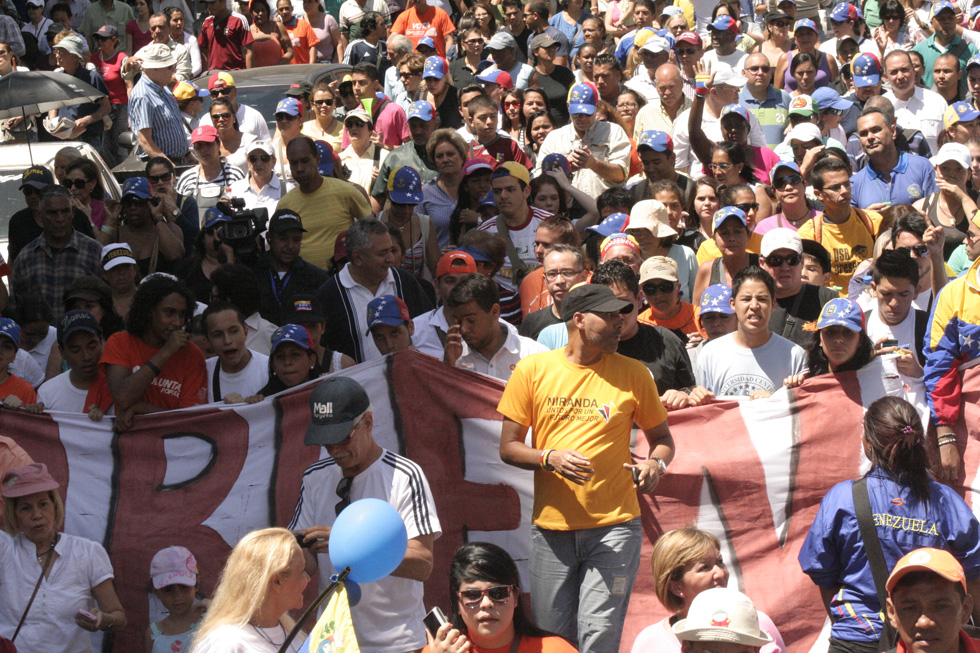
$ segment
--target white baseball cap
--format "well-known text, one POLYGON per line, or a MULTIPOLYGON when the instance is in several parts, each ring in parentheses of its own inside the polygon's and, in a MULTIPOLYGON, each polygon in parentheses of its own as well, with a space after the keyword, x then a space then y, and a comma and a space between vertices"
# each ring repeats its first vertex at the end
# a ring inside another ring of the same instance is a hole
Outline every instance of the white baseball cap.
POLYGON ((730 65, 723 63, 717 63, 715 67, 715 72, 712 82, 712 86, 725 85, 741 88, 746 85, 748 80, 744 77, 740 76, 730 65))
POLYGON ((801 123, 793 127, 789 134, 788 138, 789 142, 798 141, 802 143, 806 143, 814 141, 823 141, 823 137, 820 129, 815 123, 801 123))
POLYGON ((774 228, 767 232, 763 237, 760 248, 760 252, 763 258, 767 257, 776 250, 783 249, 788 249, 798 254, 802 254, 803 250, 801 238, 796 231, 786 228, 774 228))
POLYGON ((944 144, 936 155, 930 158, 930 162, 935 166, 951 161, 956 163, 966 170, 970 170, 972 157, 967 146, 962 144, 953 142, 944 144))

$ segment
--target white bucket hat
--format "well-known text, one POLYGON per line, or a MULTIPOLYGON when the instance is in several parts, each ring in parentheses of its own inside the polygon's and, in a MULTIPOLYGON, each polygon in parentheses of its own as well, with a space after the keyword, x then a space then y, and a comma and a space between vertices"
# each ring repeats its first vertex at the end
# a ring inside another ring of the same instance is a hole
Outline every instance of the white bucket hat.
POLYGON ((711 588, 697 595, 689 608, 687 618, 679 621, 673 625, 673 630, 678 639, 688 641, 706 641, 725 642, 758 647, 772 642, 772 637, 760 629, 757 610, 749 598, 736 590, 725 588, 711 588))

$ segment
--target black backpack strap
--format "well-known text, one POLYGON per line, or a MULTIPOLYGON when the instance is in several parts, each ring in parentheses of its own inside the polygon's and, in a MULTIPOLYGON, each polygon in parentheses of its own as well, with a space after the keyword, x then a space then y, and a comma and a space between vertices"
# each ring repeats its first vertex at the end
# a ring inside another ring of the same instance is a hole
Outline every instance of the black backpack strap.
POLYGON ((929 314, 924 311, 913 309, 914 313, 914 347, 917 359, 922 366, 925 362, 923 351, 924 345, 927 332, 930 325, 929 314))
MULTIPOLYGON (((885 589, 889 571, 883 553, 874 522, 867 484, 867 476, 852 483, 852 495, 855 511, 855 517, 858 523, 866 554, 875 585, 882 615, 885 611, 887 593, 885 589)), ((886 650, 893 647, 897 642, 897 632, 890 625, 887 620, 883 618, 883 626, 880 636, 881 649, 886 650)))

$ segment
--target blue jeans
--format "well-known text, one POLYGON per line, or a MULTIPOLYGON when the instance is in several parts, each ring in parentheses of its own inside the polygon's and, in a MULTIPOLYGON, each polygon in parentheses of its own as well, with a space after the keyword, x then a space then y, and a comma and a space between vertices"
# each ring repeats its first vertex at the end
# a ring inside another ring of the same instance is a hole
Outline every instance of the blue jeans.
POLYGON ((569 640, 582 653, 617 653, 630 596, 639 566, 642 541, 641 519, 639 517, 621 524, 575 531, 556 531, 532 526, 530 567, 532 611, 538 625, 569 640))

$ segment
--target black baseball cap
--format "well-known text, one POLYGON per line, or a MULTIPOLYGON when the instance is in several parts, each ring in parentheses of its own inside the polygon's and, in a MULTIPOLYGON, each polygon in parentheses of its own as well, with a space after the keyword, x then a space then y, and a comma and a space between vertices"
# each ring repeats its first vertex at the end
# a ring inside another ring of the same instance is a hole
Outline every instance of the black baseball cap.
POLYGON ((633 308, 633 303, 617 298, 613 291, 608 286, 582 283, 576 286, 566 295, 562 302, 561 309, 561 319, 566 322, 572 319, 575 313, 602 312, 610 312, 629 313, 633 308))
POLYGON ((311 421, 306 433, 304 443, 311 446, 333 445, 342 442, 349 434, 356 418, 365 413, 370 406, 370 401, 364 388, 354 380, 346 377, 329 377, 315 386, 310 396, 311 421))
POLYGON ((90 312, 83 310, 74 310, 66 313, 58 320, 57 327, 57 339, 58 343, 63 345, 73 334, 79 331, 84 331, 97 336, 101 335, 101 331, 99 323, 90 312))
POLYGON ((284 319, 286 323, 297 324, 304 324, 314 322, 325 322, 326 318, 319 301, 316 298, 313 293, 302 293, 298 292, 293 294, 289 295, 285 306, 286 312, 284 319))
POLYGON ((280 209, 273 214, 270 221, 268 229, 270 233, 277 233, 294 229, 299 229, 304 232, 308 231, 303 226, 301 216, 297 213, 288 209, 280 209))
POLYGON ((802 239, 802 244, 803 254, 808 255, 816 259, 820 264, 824 273, 831 272, 831 260, 829 252, 819 243, 813 240, 807 239, 802 239))

